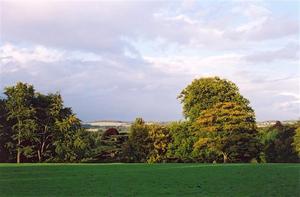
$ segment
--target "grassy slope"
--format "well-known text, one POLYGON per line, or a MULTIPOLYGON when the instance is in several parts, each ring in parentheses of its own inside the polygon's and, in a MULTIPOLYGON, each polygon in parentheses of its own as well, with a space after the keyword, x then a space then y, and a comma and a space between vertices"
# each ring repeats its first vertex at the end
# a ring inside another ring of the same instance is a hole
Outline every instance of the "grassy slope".
POLYGON ((11 164, 0 164, 0 196, 286 196, 293 197, 300 193, 300 164, 266 164, 262 165, 240 164, 216 165, 194 164, 158 164, 154 165, 140 164, 35 164, 23 164, 19 165, 11 164))

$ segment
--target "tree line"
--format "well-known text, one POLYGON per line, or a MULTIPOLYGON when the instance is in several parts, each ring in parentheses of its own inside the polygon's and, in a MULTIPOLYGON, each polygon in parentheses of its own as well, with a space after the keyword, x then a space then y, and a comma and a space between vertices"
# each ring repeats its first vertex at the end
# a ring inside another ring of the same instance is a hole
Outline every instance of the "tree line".
POLYGON ((241 95, 237 86, 230 81, 216 77, 196 79, 181 92, 178 97, 183 106, 184 120, 166 125, 154 124, 149 125, 141 118, 137 118, 131 126, 128 133, 120 133, 111 129, 103 133, 86 131, 79 120, 70 108, 64 106, 62 96, 58 93, 45 95, 35 91, 32 85, 20 82, 13 86, 4 88, 4 97, 0 100, 0 162, 136 162, 146 162, 150 163, 169 162, 202 162, 209 163, 216 162, 220 163, 235 162, 298 162, 300 155, 300 122, 293 125, 283 125, 279 122, 270 127, 257 128, 254 111, 251 107, 249 101, 241 95))
POLYGON ((59 93, 45 95, 40 93, 36 92, 32 85, 22 83, 18 83, 14 86, 5 88, 4 92, 5 98, 0 100, 0 158, 1 162, 67 162, 78 161, 86 158, 93 141, 89 133, 82 128, 80 120, 75 115, 70 108, 64 107, 62 98, 59 93))

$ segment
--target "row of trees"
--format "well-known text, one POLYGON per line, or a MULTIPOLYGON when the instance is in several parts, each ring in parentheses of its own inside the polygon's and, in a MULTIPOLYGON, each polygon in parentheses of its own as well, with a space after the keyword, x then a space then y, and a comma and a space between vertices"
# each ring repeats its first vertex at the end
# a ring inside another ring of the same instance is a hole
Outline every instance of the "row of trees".
POLYGON ((130 128, 129 134, 120 134, 115 130, 109 130, 103 134, 88 132, 81 126, 81 122, 75 115, 70 108, 64 107, 62 98, 59 93, 45 95, 35 91, 32 85, 19 83, 15 86, 7 87, 4 92, 5 96, 0 102, 0 162, 75 162, 83 161, 92 162, 147 162, 151 163, 160 162, 246 162, 254 161, 261 162, 297 162, 300 156, 300 124, 288 126, 278 123, 272 127, 259 129, 256 125, 254 110, 249 106, 249 101, 240 94, 237 86, 228 80, 213 77, 196 79, 182 91, 178 97, 183 105, 184 121, 174 122, 167 125, 151 124, 146 124, 142 118, 137 118, 130 128))
POLYGON ((64 107, 61 95, 57 93, 45 95, 35 91, 32 85, 19 83, 15 86, 5 88, 4 93, 6 97, 0 100, 0 162, 44 162, 77 161, 87 157, 89 150, 93 145, 93 140, 90 134, 81 127, 80 121, 75 115, 70 108, 64 107))
POLYGON ((270 128, 258 129, 256 125, 254 110, 250 106, 249 101, 240 94, 237 86, 233 83, 227 80, 215 77, 211 78, 206 78, 196 79, 182 91, 178 98, 180 99, 183 105, 183 110, 186 120, 182 122, 176 122, 166 126, 156 125, 146 125, 141 119, 137 119, 131 128, 129 138, 129 153, 131 161, 140 162, 168 162, 172 161, 181 162, 248 162, 252 161, 263 162, 297 162, 299 157, 299 130, 300 124, 289 126, 285 126, 278 123, 270 128))
POLYGON ((162 162, 197 162, 210 163, 214 162, 221 163, 232 162, 230 163, 243 162, 281 163, 292 162, 298 162, 300 157, 300 152, 299 148, 300 140, 300 124, 288 125, 283 125, 279 122, 272 126, 240 133, 236 130, 234 125, 215 126, 214 128, 204 127, 205 130, 199 130, 202 126, 199 127, 199 123, 193 124, 189 121, 176 122, 166 125, 148 125, 139 117, 133 124, 130 130, 129 139, 123 146, 121 161, 128 162, 147 162, 151 163, 162 162), (224 129, 221 133, 217 131, 217 127, 224 129), (225 130, 228 128, 232 129, 232 131, 225 130))

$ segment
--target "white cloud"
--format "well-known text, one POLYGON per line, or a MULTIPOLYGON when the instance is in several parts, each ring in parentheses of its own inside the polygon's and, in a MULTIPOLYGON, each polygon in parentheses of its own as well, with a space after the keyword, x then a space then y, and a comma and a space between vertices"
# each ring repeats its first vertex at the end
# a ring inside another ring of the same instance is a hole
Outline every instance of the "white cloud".
POLYGON ((227 69, 233 66, 235 66, 240 62, 241 56, 237 54, 225 54, 223 55, 203 57, 180 56, 166 57, 144 57, 144 59, 150 62, 155 68, 161 70, 159 71, 165 72, 169 74, 178 74, 176 75, 185 74, 196 76, 200 73, 207 73, 207 70, 218 70, 218 68, 221 72, 224 68, 227 69))
POLYGON ((249 18, 255 19, 263 17, 269 16, 273 13, 270 10, 258 4, 255 4, 255 2, 247 2, 244 4, 242 4, 238 6, 232 8, 231 11, 232 13, 237 14, 243 15, 249 18))
POLYGON ((22 63, 26 63, 32 61, 51 62, 55 62, 61 60, 64 54, 63 55, 64 52, 57 50, 49 49, 43 46, 35 46, 34 48, 30 49, 23 47, 25 48, 18 48, 11 44, 6 44, 0 47, 0 57, 1 63, 6 63, 10 61, 16 61, 22 64, 22 63))
POLYGON ((181 117, 181 107, 176 98, 181 89, 196 77, 216 75, 230 79, 240 87, 242 94, 249 98, 257 112, 259 119, 289 119, 297 116, 295 109, 299 99, 291 96, 299 94, 299 28, 298 19, 294 15, 289 16, 290 10, 285 10, 285 4, 280 12, 261 1, 226 1, 222 2, 206 1, 161 2, 157 1, 129 1, 125 2, 115 1, 25 1, 0 1, 1 20, 0 65, 0 87, 14 84, 17 80, 33 83, 37 89, 45 92, 60 90, 64 96, 68 104, 74 107, 76 112, 84 119, 114 118, 131 119, 138 115, 151 119, 177 119, 181 117), (289 17, 285 17, 282 13, 286 13, 289 17))

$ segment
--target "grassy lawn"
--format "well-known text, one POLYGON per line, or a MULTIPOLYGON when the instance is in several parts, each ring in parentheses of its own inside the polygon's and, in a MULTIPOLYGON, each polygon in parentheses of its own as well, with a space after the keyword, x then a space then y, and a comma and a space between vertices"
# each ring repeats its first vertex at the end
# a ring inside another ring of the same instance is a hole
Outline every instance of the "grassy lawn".
POLYGON ((229 164, 225 165, 217 164, 156 164, 152 165, 146 164, 23 164, 19 165, 13 164, 0 164, 0 196, 286 196, 291 197, 300 195, 300 164, 229 164))

